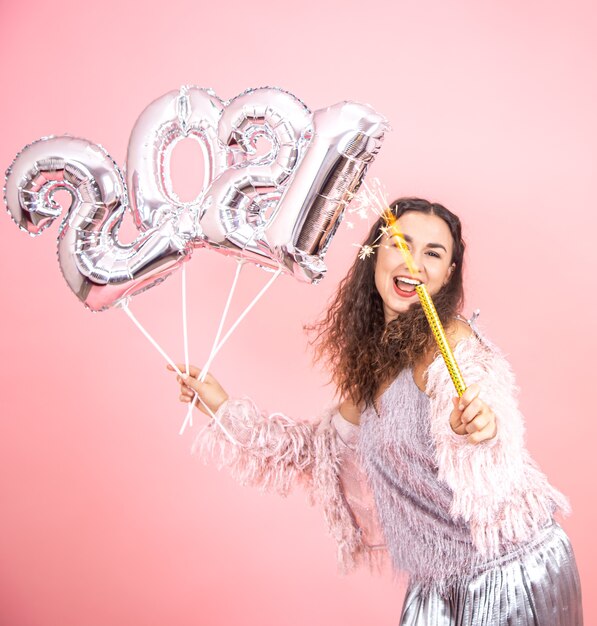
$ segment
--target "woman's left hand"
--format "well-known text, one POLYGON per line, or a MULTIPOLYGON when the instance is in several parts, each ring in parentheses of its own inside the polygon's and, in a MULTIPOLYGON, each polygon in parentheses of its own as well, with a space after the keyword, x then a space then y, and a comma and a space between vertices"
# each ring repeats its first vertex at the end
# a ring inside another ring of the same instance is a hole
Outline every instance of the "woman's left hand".
POLYGON ((496 436, 497 432, 497 428, 494 411, 482 400, 478 396, 480 392, 480 388, 478 384, 472 383, 465 391, 461 397, 453 398, 454 408, 450 416, 450 426, 455 433, 461 435, 468 435, 467 440, 472 443, 479 443, 485 440, 489 440, 496 436))

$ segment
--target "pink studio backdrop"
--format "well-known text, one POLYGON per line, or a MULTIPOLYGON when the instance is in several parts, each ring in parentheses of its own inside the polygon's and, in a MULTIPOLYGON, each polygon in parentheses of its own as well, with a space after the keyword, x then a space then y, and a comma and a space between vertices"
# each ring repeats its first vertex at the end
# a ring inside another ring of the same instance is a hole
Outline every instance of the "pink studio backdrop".
MULTIPOLYGON (((326 2, 186 2, 5 2, 0 3, 0 47, 3 71, 1 166, 3 170, 23 145, 44 135, 68 132, 102 144, 123 166, 129 134, 138 115, 151 100, 184 83, 211 86, 225 99, 251 86, 276 85, 290 90, 314 109, 345 99, 367 102, 388 117, 393 127, 372 171, 393 195, 417 195, 441 201, 463 218, 468 248, 466 315, 479 306, 485 332, 509 355, 517 374, 530 451, 554 484, 570 497, 574 514, 561 522, 573 541, 583 581, 586 624, 597 623, 595 513, 595 335, 597 80, 595 71, 597 11, 589 2, 326 2)), ((163 361, 120 310, 91 314, 76 300, 61 277, 55 258, 56 226, 33 241, 4 216, 1 221, 2 371, 0 462, 0 624, 8 626, 259 625, 396 625, 404 592, 402 585, 361 572, 345 578, 336 574, 334 542, 327 536, 320 510, 308 507, 301 491, 285 499, 238 486, 225 474, 189 455, 195 429, 177 435, 185 412, 163 361)), ((317 317, 353 258, 366 225, 356 219, 356 229, 341 228, 327 256, 329 274, 319 286, 302 285, 287 276, 279 280, 251 314, 214 363, 214 371, 231 393, 252 395, 265 409, 313 419, 333 397, 323 372, 312 367, 302 324, 317 317)), ((188 265, 191 360, 199 364, 206 356, 234 269, 233 261, 199 250, 188 265)), ((180 271, 162 285, 132 300, 132 310, 170 353, 181 360, 180 271)), ((174 175, 181 196, 191 197, 200 187, 197 150, 182 143, 175 158, 174 175)), ((268 278, 260 269, 247 269, 236 303, 237 312, 268 278)))

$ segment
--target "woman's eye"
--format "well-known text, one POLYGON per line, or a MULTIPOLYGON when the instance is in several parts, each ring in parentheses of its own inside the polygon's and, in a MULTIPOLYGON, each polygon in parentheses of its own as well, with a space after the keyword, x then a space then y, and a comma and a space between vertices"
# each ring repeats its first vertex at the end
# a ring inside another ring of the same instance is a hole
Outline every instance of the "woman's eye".
POLYGON ((441 258, 439 254, 436 252, 432 251, 428 251, 428 254, 437 258, 441 258))

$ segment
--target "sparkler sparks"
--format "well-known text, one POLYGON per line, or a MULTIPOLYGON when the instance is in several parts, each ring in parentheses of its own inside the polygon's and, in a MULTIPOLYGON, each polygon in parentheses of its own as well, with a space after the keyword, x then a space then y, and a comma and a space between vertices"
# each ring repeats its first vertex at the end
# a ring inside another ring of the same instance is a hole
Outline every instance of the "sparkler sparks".
MULTIPOLYGON (((387 203, 385 199, 385 190, 380 180, 376 178, 370 180, 370 186, 364 181, 359 191, 353 198, 347 208, 347 214, 351 216, 357 216, 362 220, 369 220, 372 214, 375 219, 381 217, 384 212, 387 203)), ((346 222, 348 229, 354 228, 353 222, 346 222)))
POLYGON ((386 236, 391 237, 391 231, 389 226, 382 226, 380 230, 381 230, 382 236, 386 236))
POLYGON ((360 249, 358 253, 358 255, 359 259, 364 260, 369 257, 374 253, 374 248, 378 246, 365 245, 353 244, 354 245, 358 246, 360 249))

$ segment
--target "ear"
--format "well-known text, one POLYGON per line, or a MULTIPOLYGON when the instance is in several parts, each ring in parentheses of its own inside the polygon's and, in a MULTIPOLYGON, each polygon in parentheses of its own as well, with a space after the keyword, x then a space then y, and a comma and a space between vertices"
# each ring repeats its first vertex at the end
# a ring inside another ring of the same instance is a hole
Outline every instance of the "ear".
POLYGON ((456 267, 456 265, 457 264, 453 263, 452 264, 448 269, 448 274, 442 286, 446 285, 450 280, 453 273, 456 267))

